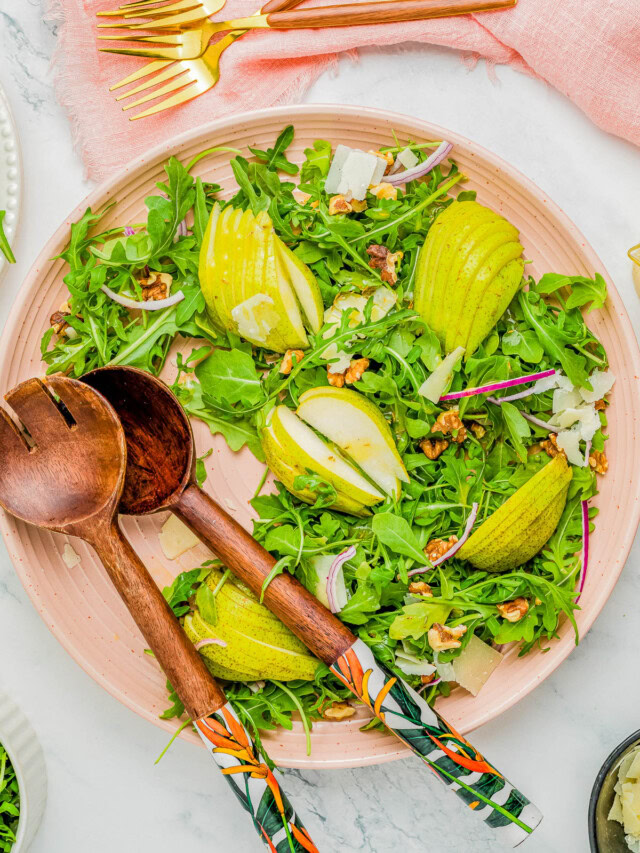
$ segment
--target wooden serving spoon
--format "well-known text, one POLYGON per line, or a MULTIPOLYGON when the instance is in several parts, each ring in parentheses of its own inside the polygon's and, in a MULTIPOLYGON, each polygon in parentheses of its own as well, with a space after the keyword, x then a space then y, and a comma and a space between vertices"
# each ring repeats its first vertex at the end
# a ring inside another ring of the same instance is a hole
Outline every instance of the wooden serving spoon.
MULTIPOLYGON (((387 728, 415 752, 471 809, 496 830, 506 843, 516 846, 535 829, 543 815, 408 685, 375 660, 371 650, 287 571, 271 579, 264 593, 264 602, 320 660, 362 700, 387 728)), ((128 465, 120 507, 122 513, 140 515, 167 509, 175 513, 221 559, 223 563, 259 597, 276 561, 249 533, 196 484, 195 472, 195 449, 190 423, 176 397, 162 381, 136 368, 118 366, 100 368, 85 375, 83 379, 107 398, 121 419, 128 448, 128 465)))
POLYGON ((309 846, 303 849, 317 851, 266 764, 261 761, 248 731, 244 728, 158 588, 120 530, 116 514, 127 472, 127 447, 122 427, 114 410, 104 397, 82 382, 59 375, 43 381, 33 378, 22 383, 4 396, 21 423, 15 423, 4 409, 0 409, 0 505, 8 512, 26 522, 83 539, 95 549, 108 574, 217 763, 247 809, 263 842, 271 841, 256 814, 264 798, 261 814, 277 808, 291 852, 298 850, 293 840, 299 832, 309 846), (235 782, 238 772, 250 775, 253 797, 246 797, 245 786, 235 782))

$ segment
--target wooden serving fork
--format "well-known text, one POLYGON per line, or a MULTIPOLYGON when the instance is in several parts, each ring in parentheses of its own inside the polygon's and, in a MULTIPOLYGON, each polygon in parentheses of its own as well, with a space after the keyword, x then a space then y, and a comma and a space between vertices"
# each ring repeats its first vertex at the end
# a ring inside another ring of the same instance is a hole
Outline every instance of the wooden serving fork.
POLYGON ((107 398, 121 419, 128 448, 128 465, 120 507, 122 513, 135 515, 167 510, 174 512, 257 596, 263 595, 263 601, 358 698, 446 784, 508 844, 515 847, 534 830, 542 818, 537 808, 505 779, 480 753, 404 682, 376 661, 370 648, 359 639, 287 571, 276 576, 263 588, 277 561, 252 536, 198 486, 195 477, 195 449, 190 424, 178 400, 160 380, 143 371, 129 367, 105 367, 86 374, 83 379, 107 398))
POLYGON ((268 766, 262 761, 251 737, 172 612, 156 584, 123 535, 116 517, 127 468, 127 447, 122 427, 111 405, 87 384, 59 375, 43 380, 28 379, 4 396, 21 422, 20 426, 0 407, 0 506, 19 519, 47 529, 79 537, 93 546, 113 583, 219 767, 253 821, 256 831, 271 850, 318 852, 268 766), (278 815, 277 831, 263 825, 262 815, 278 815))

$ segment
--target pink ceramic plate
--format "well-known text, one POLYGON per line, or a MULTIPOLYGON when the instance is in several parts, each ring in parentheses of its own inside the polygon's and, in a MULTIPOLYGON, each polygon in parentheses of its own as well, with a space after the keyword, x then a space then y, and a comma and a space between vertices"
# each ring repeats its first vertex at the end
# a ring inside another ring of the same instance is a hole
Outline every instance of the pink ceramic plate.
MULTIPOLYGON (((268 147, 285 124, 292 122, 296 130, 292 159, 303 160, 303 150, 318 137, 368 150, 392 142, 394 130, 400 140, 447 139, 454 143, 454 158, 470 180, 464 187, 477 189, 479 201, 501 212, 519 228, 533 276, 549 271, 591 276, 603 266, 576 227, 537 187, 501 160, 470 141, 435 126, 400 115, 361 108, 330 105, 277 108, 236 117, 191 131, 153 150, 93 192, 60 227, 44 249, 24 283, 4 333, 0 350, 0 389, 5 390, 42 370, 38 343, 52 313, 65 298, 63 262, 53 259, 67 243, 70 223, 79 218, 89 204, 95 211, 114 199, 118 204, 105 216, 105 226, 139 221, 144 211, 143 201, 163 175, 162 166, 171 153, 185 161, 205 148, 219 145, 268 147)), ((165 681, 153 659, 141 653, 145 644, 91 551, 81 542, 72 543, 81 563, 69 569, 62 557, 66 540, 3 516, 1 524, 7 547, 26 590, 51 630, 84 670, 121 702, 156 724, 173 731, 176 722, 161 722, 157 716, 166 705, 165 681)), ((601 511, 591 549, 589 573, 577 621, 584 636, 613 589, 629 551, 639 519, 640 444, 638 438, 640 354, 620 297, 610 281, 610 297, 604 310, 593 313, 588 320, 606 347, 617 379, 609 411, 610 465, 597 501, 601 511)), ((348 767, 392 760, 406 754, 393 737, 374 732, 359 732, 364 711, 348 722, 314 724, 312 756, 307 758, 301 726, 268 734, 264 742, 272 757, 284 767, 348 767)), ((460 689, 441 703, 447 720, 462 732, 468 732, 506 710, 546 678, 574 648, 573 630, 566 623, 547 654, 535 652, 520 660, 512 651, 476 699, 460 689)), ((263 469, 248 452, 230 453, 222 439, 213 440, 202 424, 195 424, 199 454, 213 445, 206 488, 245 525, 251 523, 247 502, 259 480, 263 469)), ((208 553, 202 545, 172 563, 164 558, 156 538, 165 516, 123 520, 125 531, 159 584, 164 586, 179 571, 196 566, 208 553)), ((196 169, 203 175, 229 189, 235 186, 226 153, 201 160, 196 169)))

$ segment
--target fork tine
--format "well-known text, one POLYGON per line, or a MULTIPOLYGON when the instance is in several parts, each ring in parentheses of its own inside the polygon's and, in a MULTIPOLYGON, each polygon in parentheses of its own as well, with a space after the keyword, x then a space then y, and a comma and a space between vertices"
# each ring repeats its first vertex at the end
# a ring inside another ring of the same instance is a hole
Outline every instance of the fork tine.
POLYGON ((155 75, 151 81, 146 81, 135 87, 117 96, 115 101, 120 101, 160 83, 166 80, 171 79, 182 72, 176 70, 173 63, 171 63, 171 67, 160 73, 155 75))
POLYGON ((180 14, 176 14, 161 18, 156 19, 149 23, 125 24, 114 25, 112 24, 98 24, 98 28, 124 29, 131 30, 147 30, 150 28, 156 29, 161 28, 176 29, 189 24, 205 21, 208 17, 206 11, 202 10, 202 6, 197 8, 180 14))
POLYGON ((100 48, 100 52, 104 52, 118 55, 137 56, 152 58, 163 58, 170 61, 181 59, 176 48, 140 48, 100 48))
POLYGON ((193 78, 190 75, 191 69, 187 68, 182 68, 170 82, 158 89, 150 92, 136 101, 123 106, 123 112, 153 100, 158 97, 168 94, 193 82, 193 78))
MULTIPOLYGON (((135 35, 131 36, 115 35, 104 35, 98 36, 99 40, 121 41, 131 43, 139 43, 143 44, 150 43, 166 44, 171 46, 178 47, 182 42, 180 34, 173 34, 169 35, 141 36, 135 35)), ((105 48, 104 50, 109 50, 105 48)))
POLYGON ((81 381, 59 374, 47 377, 45 387, 49 397, 53 393, 60 399, 79 428, 91 428, 104 424, 105 420, 111 422, 116 418, 109 404, 105 405, 105 401, 100 394, 81 381))
POLYGON ((130 116, 130 121, 133 121, 150 116, 179 105, 188 101, 202 94, 212 88, 216 84, 205 85, 196 80, 192 82, 189 86, 182 91, 170 97, 148 109, 134 116, 130 116))
POLYGON ((31 448, 26 438, 10 416, 4 409, 0 407, 0 444, 3 449, 3 456, 18 450, 25 450, 29 452, 31 448))
POLYGON ((69 428, 70 424, 45 384, 39 378, 32 378, 20 384, 6 394, 5 399, 27 429, 37 445, 44 445, 58 437, 60 430, 69 428))
POLYGON ((172 64, 172 60, 155 60, 143 66, 139 69, 111 86, 109 91, 113 91, 157 72, 161 72, 168 65, 172 64))
POLYGON ((146 17, 165 14, 169 12, 182 11, 186 9, 192 9, 202 5, 198 0, 185 0, 167 5, 166 0, 163 5, 158 4, 158 0, 150 0, 150 3, 135 3, 122 6, 116 10, 98 12, 96 16, 105 17, 146 17), (158 5, 151 5, 151 2, 158 5))

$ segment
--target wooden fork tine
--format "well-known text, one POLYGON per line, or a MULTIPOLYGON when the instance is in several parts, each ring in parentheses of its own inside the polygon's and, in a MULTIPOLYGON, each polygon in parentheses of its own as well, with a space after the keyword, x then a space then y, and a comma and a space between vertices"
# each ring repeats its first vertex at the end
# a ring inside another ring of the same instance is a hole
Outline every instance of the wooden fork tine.
MULTIPOLYGON (((163 95, 168 94, 191 83, 192 79, 189 73, 192 69, 182 67, 177 72, 174 79, 165 85, 158 89, 150 92, 141 98, 122 107, 123 111, 139 106, 163 95)), ((176 65, 182 65, 182 63, 176 63, 176 65)))
POLYGON ((117 96, 115 100, 120 101, 140 92, 144 91, 160 83, 174 78, 174 77, 182 72, 175 69, 175 63, 171 61, 171 67, 157 74, 149 81, 145 81, 136 87, 129 89, 125 92, 117 96))
POLYGON ((113 91, 157 72, 161 72, 166 66, 172 64, 172 60, 154 60, 111 86, 109 91, 113 91))

